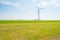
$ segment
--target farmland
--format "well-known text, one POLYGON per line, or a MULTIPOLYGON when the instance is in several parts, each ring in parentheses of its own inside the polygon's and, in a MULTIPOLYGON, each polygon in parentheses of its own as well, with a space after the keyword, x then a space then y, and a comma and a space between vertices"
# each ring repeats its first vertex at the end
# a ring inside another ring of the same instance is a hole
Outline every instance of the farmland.
POLYGON ((29 20, 0 20, 0 40, 60 40, 60 21, 59 20, 57 21, 52 20, 51 22, 51 20, 47 21, 43 21, 31 20, 27 21, 29 20))

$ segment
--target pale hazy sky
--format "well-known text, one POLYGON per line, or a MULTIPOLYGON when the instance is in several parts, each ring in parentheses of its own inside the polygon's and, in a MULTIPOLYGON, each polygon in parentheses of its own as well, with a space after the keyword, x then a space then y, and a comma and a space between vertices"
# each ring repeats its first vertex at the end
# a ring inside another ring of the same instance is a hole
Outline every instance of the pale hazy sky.
POLYGON ((38 15, 37 12, 37 8, 35 7, 44 8, 40 10, 40 19, 43 20, 60 20, 60 0, 0 0, 0 20, 5 19, 3 20, 8 19, 14 19, 21 20, 19 19, 24 20, 33 20, 38 18, 37 15, 38 15))

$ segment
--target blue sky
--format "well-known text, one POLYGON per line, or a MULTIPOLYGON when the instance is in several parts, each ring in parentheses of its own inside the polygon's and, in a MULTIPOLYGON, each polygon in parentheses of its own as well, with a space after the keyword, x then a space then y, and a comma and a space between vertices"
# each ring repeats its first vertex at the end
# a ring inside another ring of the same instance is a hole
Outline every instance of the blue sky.
POLYGON ((60 20, 60 0, 0 0, 0 20, 31 20, 38 19, 38 17, 37 8, 35 7, 43 8, 40 10, 40 19, 43 20, 60 20))

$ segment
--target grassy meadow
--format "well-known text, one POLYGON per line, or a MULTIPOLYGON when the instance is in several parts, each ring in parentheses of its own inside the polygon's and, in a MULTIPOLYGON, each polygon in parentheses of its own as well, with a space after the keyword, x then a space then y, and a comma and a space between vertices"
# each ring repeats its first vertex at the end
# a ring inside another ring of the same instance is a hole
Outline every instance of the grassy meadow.
POLYGON ((0 20, 0 40, 60 40, 60 21, 58 20, 59 21, 55 20, 57 21, 52 20, 51 22, 51 20, 47 21, 44 21, 32 20, 27 21, 29 20, 0 20))

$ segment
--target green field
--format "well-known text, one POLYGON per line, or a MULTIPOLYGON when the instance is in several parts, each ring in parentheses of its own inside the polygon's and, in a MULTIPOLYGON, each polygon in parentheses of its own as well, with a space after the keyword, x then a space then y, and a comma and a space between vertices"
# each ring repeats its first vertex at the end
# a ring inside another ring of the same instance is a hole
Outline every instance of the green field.
POLYGON ((59 20, 57 21, 58 20, 53 21, 55 20, 51 21, 50 20, 48 21, 44 21, 32 20, 34 21, 30 20, 29 21, 27 20, 0 20, 0 40, 60 40, 60 21, 59 20))

